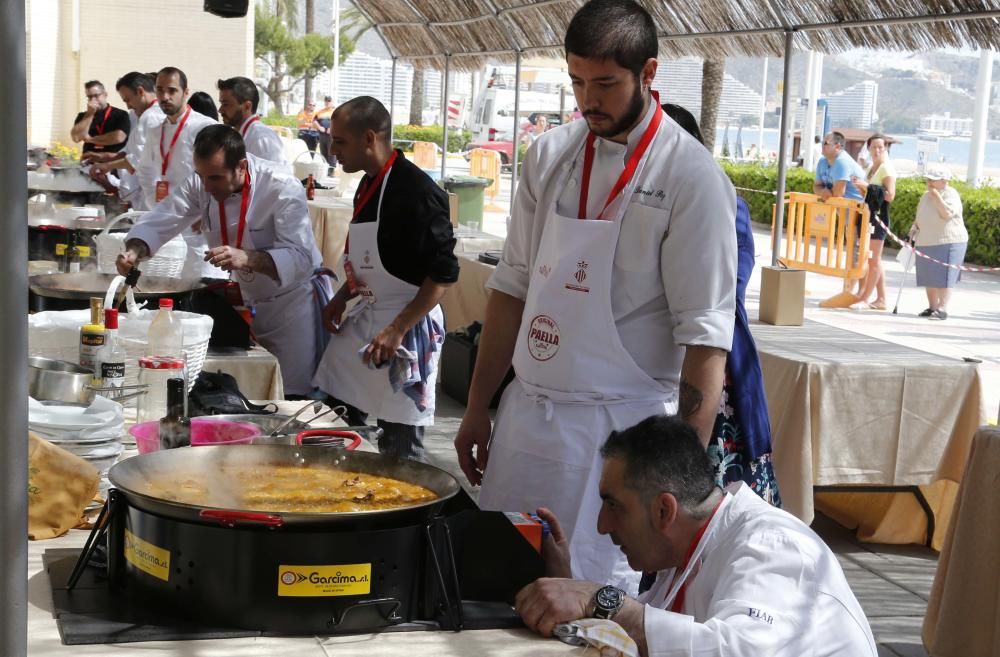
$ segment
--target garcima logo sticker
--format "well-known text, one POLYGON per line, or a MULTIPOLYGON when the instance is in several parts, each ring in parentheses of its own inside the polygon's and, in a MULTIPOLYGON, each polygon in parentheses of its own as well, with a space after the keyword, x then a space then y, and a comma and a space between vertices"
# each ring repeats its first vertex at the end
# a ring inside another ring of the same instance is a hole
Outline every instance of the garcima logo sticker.
POLYGON ((559 348, 560 338, 559 327, 551 317, 544 315, 538 315, 532 319, 527 335, 528 351, 533 358, 540 361, 546 361, 554 357, 559 348))

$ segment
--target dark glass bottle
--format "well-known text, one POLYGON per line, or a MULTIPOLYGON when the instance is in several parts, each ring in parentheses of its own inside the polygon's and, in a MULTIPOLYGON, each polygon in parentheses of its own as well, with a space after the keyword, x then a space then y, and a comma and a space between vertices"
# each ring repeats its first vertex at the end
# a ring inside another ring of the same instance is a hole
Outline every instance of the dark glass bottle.
POLYGON ((315 182, 313 174, 309 174, 306 185, 306 195, 308 200, 314 200, 315 196, 315 182))
POLYGON ((71 230, 68 235, 68 242, 64 254, 62 270, 65 273, 79 273, 81 270, 81 261, 80 250, 78 246, 78 238, 76 232, 71 230))
POLYGON ((160 449, 171 449, 191 445, 191 420, 185 415, 184 406, 184 401, 186 393, 186 388, 184 380, 180 378, 172 378, 167 381, 167 415, 160 420, 159 427, 159 433, 160 449))

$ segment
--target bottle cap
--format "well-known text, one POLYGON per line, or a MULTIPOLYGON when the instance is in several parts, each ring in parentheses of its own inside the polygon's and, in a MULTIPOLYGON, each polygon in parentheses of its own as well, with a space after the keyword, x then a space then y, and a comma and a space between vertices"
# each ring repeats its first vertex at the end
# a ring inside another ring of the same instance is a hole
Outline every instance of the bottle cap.
POLYGON ((173 309, 173 299, 169 298, 161 298, 159 301, 159 309, 173 309))
POLYGON ((105 309, 105 329, 113 329, 117 330, 119 326, 118 317, 119 313, 117 309, 105 309))
POLYGON ((153 356, 149 357, 143 357, 139 359, 140 368, 160 370, 172 370, 183 369, 185 364, 182 358, 159 356, 153 356))

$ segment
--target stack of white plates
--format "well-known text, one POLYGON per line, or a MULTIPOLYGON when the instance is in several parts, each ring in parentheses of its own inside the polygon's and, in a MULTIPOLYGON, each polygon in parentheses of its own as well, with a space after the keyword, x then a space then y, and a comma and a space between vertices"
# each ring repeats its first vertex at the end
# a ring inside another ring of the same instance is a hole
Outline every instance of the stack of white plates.
POLYGON ((125 432, 122 408, 121 404, 99 396, 89 406, 54 403, 41 403, 29 398, 29 429, 41 437, 92 463, 100 471, 102 493, 107 487, 107 472, 123 451, 122 438, 125 432))

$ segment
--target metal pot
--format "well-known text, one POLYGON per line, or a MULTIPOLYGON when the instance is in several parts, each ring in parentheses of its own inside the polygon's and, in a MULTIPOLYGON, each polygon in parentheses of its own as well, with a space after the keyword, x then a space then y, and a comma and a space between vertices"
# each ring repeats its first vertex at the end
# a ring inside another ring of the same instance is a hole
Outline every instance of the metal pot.
POLYGON ((93 392, 87 387, 91 382, 94 374, 92 370, 70 362, 38 357, 28 357, 28 391, 30 396, 39 401, 56 401, 72 403, 87 403, 93 398, 93 392))
MULTIPOLYGON (((87 300, 93 296, 104 297, 114 276, 110 274, 99 274, 94 272, 55 274, 29 277, 30 291, 40 296, 62 299, 87 300)), ((204 287, 203 282, 180 279, 149 276, 142 276, 134 292, 136 299, 167 297, 176 297, 204 287)))
POLYGON ((415 461, 395 459, 378 453, 336 450, 317 446, 271 445, 226 445, 175 449, 153 452, 130 458, 113 466, 108 475, 112 485, 122 493, 131 505, 153 514, 183 521, 204 524, 217 524, 213 517, 235 512, 243 515, 243 520, 251 524, 264 521, 251 518, 258 516, 280 527, 330 525, 340 528, 374 529, 403 526, 427 521, 437 513, 446 501, 458 493, 461 487, 451 474, 433 466, 415 461), (437 494, 437 499, 400 508, 359 512, 327 513, 277 512, 257 513, 252 510, 228 508, 222 501, 218 506, 186 504, 146 494, 150 481, 176 480, 180 477, 202 472, 220 486, 220 490, 240 486, 239 482, 224 482, 219 474, 227 466, 266 466, 271 464, 313 466, 354 471, 390 477, 423 486, 437 494))

